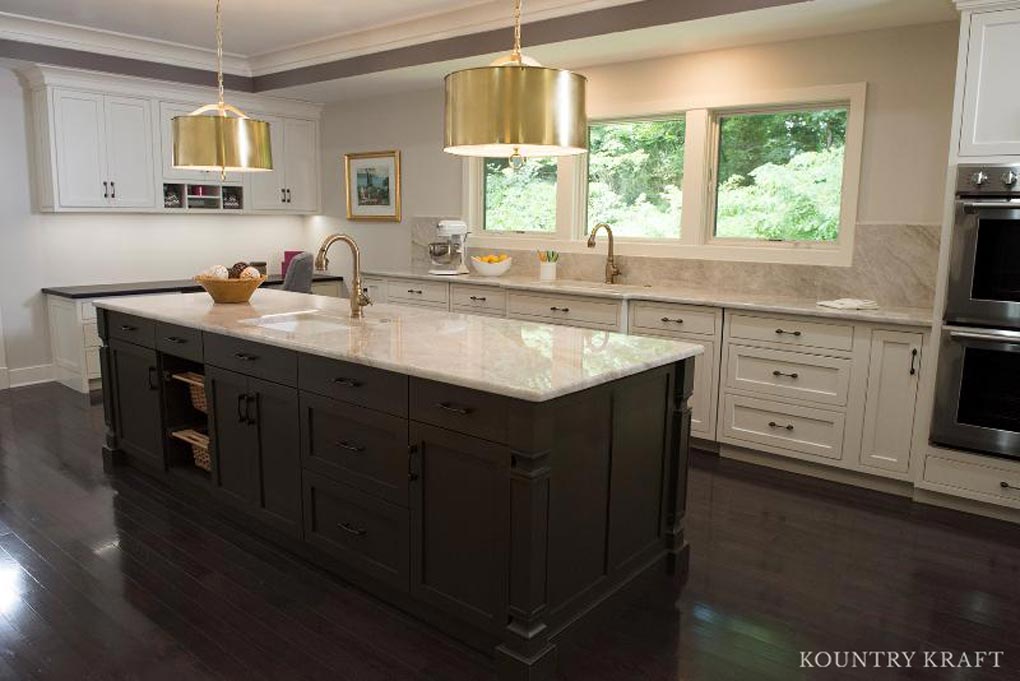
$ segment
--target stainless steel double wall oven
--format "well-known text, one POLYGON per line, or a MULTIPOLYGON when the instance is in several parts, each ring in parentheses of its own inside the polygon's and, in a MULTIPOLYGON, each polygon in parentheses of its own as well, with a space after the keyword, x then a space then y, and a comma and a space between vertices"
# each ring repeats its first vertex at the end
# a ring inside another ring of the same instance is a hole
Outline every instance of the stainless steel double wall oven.
POLYGON ((940 339, 940 354, 931 437, 933 443, 989 454, 1020 459, 1020 166, 962 165, 958 167, 954 223, 950 248, 949 280, 943 330, 940 339))

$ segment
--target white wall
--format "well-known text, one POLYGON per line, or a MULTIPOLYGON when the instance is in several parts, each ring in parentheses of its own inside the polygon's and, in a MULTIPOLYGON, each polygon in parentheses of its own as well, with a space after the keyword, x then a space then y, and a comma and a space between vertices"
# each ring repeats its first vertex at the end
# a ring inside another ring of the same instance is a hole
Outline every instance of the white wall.
POLYGON ((51 361, 45 301, 39 289, 49 286, 187 278, 211 264, 257 259, 267 261, 278 272, 283 250, 309 248, 311 244, 305 218, 264 216, 60 215, 35 213, 31 206, 27 114, 23 90, 13 72, 0 68, 0 190, 0 315, 3 321, 0 366, 8 366, 12 385, 45 378, 51 361))

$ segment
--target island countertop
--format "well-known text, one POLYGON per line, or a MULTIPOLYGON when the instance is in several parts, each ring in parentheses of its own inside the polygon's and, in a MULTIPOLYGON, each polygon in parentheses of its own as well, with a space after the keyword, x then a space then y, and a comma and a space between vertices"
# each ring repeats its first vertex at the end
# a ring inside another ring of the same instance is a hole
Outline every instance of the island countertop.
POLYGON ((619 333, 389 305, 376 305, 366 308, 364 319, 350 320, 348 300, 272 290, 259 289, 248 304, 216 305, 206 293, 165 296, 139 296, 96 300, 97 307, 149 319, 383 369, 423 378, 534 402, 545 401, 701 354, 705 350, 701 345, 666 339, 625 335, 619 333), (327 316, 330 323, 306 328, 289 322, 295 314, 311 312, 327 316), (268 315, 279 315, 279 322, 270 327, 250 321, 268 315))

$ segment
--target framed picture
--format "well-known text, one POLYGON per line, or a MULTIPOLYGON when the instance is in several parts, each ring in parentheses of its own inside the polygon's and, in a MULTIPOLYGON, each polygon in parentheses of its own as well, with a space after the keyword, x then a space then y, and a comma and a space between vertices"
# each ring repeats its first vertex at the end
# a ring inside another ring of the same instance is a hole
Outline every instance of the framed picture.
POLYGON ((345 179, 347 199, 347 219, 354 220, 401 221, 400 151, 383 151, 345 154, 345 179))

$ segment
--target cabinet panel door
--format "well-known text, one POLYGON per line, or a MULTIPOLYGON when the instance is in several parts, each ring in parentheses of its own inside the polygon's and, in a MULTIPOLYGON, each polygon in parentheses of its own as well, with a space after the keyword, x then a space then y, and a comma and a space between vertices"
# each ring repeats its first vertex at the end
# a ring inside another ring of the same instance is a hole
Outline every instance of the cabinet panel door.
POLYGON ((1020 154, 1020 99, 1016 87, 1016 47, 1020 42, 1020 10, 975 12, 971 20, 968 46, 966 79, 960 143, 960 156, 1020 154))
POLYGON ((313 121, 297 119, 284 119, 284 132, 285 156, 281 159, 285 172, 287 195, 287 209, 295 211, 310 212, 318 210, 319 202, 318 157, 318 124, 313 121))
POLYGON ((270 135, 274 169, 268 172, 257 172, 251 174, 250 183, 250 196, 249 207, 258 210, 286 210, 288 206, 284 201, 284 195, 283 191, 286 186, 286 156, 284 124, 281 118, 258 115, 253 116, 270 124, 270 135))
POLYGON ((153 159, 153 148, 151 112, 151 102, 145 99, 113 97, 105 97, 105 110, 108 177, 110 183, 110 195, 112 206, 155 208, 156 198, 153 159))
POLYGON ((110 348, 111 369, 115 384, 114 397, 115 429, 119 448, 128 453, 141 458, 151 465, 164 470, 164 460, 162 446, 162 421, 160 413, 160 390, 156 351, 119 340, 111 340, 110 348))
POLYGON ((103 184, 109 180, 107 176, 104 116, 104 104, 102 95, 66 90, 55 90, 53 99, 54 135, 58 181, 58 202, 61 207, 106 207, 109 203, 103 184))
POLYGON ((483 440, 412 422, 411 441, 419 447, 415 456, 418 479, 412 483, 412 592, 418 597, 467 622, 492 630, 504 627, 508 594, 509 496, 510 449, 483 440))
POLYGON ((297 390, 253 378, 249 382, 249 389, 254 401, 252 408, 253 425, 257 430, 258 448, 258 485, 256 499, 256 510, 263 520, 271 523, 281 530, 299 536, 302 530, 299 407, 297 390))
POLYGON ((909 464, 921 357, 922 334, 893 331, 875 331, 872 338, 861 455, 861 465, 899 472, 907 472, 909 464))
POLYGON ((206 365, 206 391, 209 399, 214 486, 221 497, 228 502, 245 509, 255 508, 258 485, 258 447, 257 430, 249 423, 254 417, 247 399, 249 393, 247 376, 206 365))

